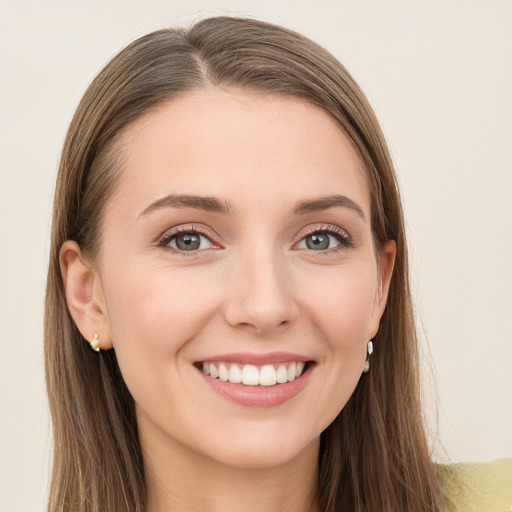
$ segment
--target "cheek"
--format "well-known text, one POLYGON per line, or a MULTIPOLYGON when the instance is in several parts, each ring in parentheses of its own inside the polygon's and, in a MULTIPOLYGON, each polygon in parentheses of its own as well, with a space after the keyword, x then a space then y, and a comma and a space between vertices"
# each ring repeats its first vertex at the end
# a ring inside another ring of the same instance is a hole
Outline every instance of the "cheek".
MULTIPOLYGON (((203 285, 199 291, 196 287, 197 281, 188 276, 183 276, 176 272, 171 272, 167 269, 155 269, 151 271, 139 269, 131 271, 129 277, 111 274, 105 291, 108 307, 108 312, 114 346, 121 370, 129 387, 139 386, 144 378, 151 385, 161 385, 160 379, 165 379, 169 372, 168 367, 211 317, 217 306, 214 292, 203 285), (162 371, 156 372, 159 367, 162 371)), ((130 389, 135 395, 137 390, 130 389)))
POLYGON ((325 281, 325 285, 313 287, 306 296, 309 305, 307 308, 312 316, 313 321, 325 337, 325 341, 332 351, 345 350, 355 350, 360 353, 361 344, 366 344, 369 340, 374 312, 377 287, 377 280, 376 275, 371 266, 361 266, 345 268, 325 281))
POLYGON ((157 349, 168 347, 171 340, 187 338, 186 332, 193 332, 201 323, 202 318, 214 305, 214 294, 204 286, 198 288, 196 279, 163 269, 151 271, 134 269, 129 277, 111 276, 107 296, 109 319, 113 331, 114 343, 124 343, 125 339, 137 337, 139 342, 146 345, 150 343, 157 349))
POLYGON ((319 347, 318 371, 321 376, 321 387, 316 391, 317 400, 310 410, 312 416, 323 429, 329 425, 345 406, 353 393, 359 381, 366 356, 366 348, 369 340, 368 336, 371 329, 377 285, 376 275, 371 266, 352 265, 337 269, 337 273, 331 272, 330 278, 317 281, 326 283, 322 286, 309 287, 307 295, 304 290, 304 300, 302 310, 306 316, 305 329, 312 328, 312 335, 319 347))

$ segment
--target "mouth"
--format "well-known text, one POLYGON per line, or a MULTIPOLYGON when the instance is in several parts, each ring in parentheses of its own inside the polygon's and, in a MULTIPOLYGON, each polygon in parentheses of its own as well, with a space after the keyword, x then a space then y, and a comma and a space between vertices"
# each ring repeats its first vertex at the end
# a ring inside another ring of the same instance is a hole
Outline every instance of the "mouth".
POLYGON ((306 373, 315 365, 315 361, 307 361, 295 360, 277 363, 262 364, 258 365, 216 360, 217 361, 198 361, 193 365, 206 376, 212 379, 250 387, 263 387, 268 388, 285 384, 292 382, 300 378, 306 373))

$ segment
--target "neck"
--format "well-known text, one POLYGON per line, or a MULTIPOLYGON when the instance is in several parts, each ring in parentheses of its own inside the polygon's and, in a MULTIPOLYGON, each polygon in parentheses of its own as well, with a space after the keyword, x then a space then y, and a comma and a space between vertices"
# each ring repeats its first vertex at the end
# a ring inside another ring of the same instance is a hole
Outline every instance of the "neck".
POLYGON ((319 512, 316 490, 317 488, 319 441, 315 440, 293 459, 276 466, 263 468, 231 467, 203 456, 167 438, 164 446, 153 437, 150 444, 144 441, 144 433, 139 431, 144 456, 148 490, 148 503, 147 512, 171 512, 187 510, 189 512, 217 512, 231 510, 278 512, 289 510, 296 512, 319 512))

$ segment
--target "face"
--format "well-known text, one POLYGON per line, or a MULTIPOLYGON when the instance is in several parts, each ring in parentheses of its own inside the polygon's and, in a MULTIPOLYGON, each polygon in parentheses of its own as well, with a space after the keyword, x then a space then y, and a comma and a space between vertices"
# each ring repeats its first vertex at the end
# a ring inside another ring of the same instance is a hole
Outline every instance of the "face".
POLYGON ((95 285, 98 308, 105 317, 100 332, 103 348, 114 347, 124 379, 135 401, 139 428, 145 438, 235 467, 273 466, 291 459, 318 442, 319 436, 346 404, 361 376, 368 341, 376 334, 386 297, 393 256, 390 244, 376 257, 370 225, 370 199, 363 168, 353 147, 332 119, 320 109, 297 99, 272 97, 214 88, 191 93, 169 102, 130 125, 122 140, 122 172, 120 186, 106 207, 95 285))

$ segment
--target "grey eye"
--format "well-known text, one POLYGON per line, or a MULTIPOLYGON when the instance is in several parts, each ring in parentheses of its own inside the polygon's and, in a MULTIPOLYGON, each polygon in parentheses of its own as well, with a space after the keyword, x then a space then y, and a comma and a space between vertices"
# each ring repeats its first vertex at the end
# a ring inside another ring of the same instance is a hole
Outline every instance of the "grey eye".
POLYGON ((303 238, 299 243, 298 248, 304 248, 309 249, 315 251, 320 251, 330 249, 340 245, 340 241, 334 236, 323 232, 318 232, 309 235, 303 238))
POLYGON ((213 247, 212 242, 205 236, 198 233, 190 232, 186 233, 181 233, 172 237, 168 243, 169 246, 176 249, 180 251, 195 251, 201 249, 207 249, 213 247))

